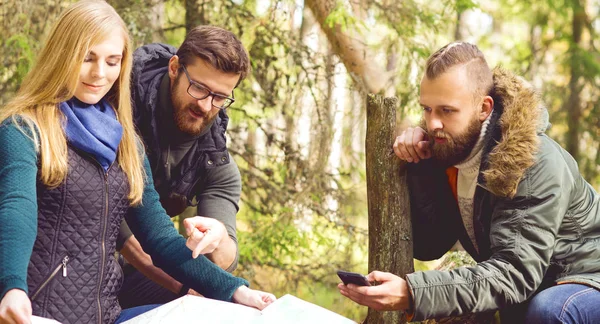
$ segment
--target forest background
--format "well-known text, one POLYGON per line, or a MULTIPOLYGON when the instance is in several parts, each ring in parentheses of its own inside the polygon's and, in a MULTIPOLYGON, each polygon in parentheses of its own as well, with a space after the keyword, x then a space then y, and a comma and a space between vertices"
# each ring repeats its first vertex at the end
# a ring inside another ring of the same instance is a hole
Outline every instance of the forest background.
MULTIPOLYGON (((367 309, 342 297, 337 290, 337 269, 366 273, 368 264, 368 234, 365 161, 366 94, 373 93, 399 97, 398 129, 419 121, 418 86, 426 58, 438 48, 454 40, 472 41, 484 52, 491 67, 501 65, 530 80, 539 91, 550 113, 552 128, 547 132, 575 157, 585 178, 598 189, 600 184, 600 2, 596 0, 502 0, 488 1, 462 0, 161 0, 109 0, 126 22, 137 46, 152 42, 163 42, 178 46, 189 29, 197 25, 208 24, 224 27, 238 35, 248 50, 252 61, 252 74, 235 90, 236 102, 230 110, 229 147, 240 168, 243 181, 242 204, 238 214, 239 266, 235 274, 249 279, 254 287, 281 295, 289 293, 359 321, 365 317, 367 309)), ((31 65, 51 25, 71 0, 0 0, 0 61, 0 107, 11 98, 31 65)), ((423 270, 436 265, 416 262, 416 270, 423 270)))

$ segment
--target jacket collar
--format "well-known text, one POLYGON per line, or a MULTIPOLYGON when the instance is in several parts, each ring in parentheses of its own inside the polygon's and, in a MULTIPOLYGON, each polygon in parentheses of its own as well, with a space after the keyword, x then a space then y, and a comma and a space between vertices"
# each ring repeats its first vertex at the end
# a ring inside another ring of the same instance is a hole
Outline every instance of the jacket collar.
POLYGON ((538 134, 545 131, 549 127, 547 110, 542 105, 539 95, 527 81, 500 67, 493 69, 494 79, 494 90, 492 96, 495 102, 495 106, 491 120, 491 129, 486 136, 486 141, 481 168, 482 172, 480 179, 486 189, 496 196, 508 198, 513 198, 517 192, 517 188, 527 169, 534 164, 539 146, 538 134))

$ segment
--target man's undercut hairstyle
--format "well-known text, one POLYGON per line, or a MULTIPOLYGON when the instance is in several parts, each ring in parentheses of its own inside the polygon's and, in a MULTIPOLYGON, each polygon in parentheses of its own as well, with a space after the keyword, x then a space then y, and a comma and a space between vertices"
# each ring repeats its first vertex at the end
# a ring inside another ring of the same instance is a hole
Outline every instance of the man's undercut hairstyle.
POLYGON ((186 65, 191 64, 195 57, 202 59, 216 69, 223 72, 239 74, 240 78, 238 84, 247 76, 250 70, 250 63, 248 54, 240 40, 230 31, 214 26, 197 26, 190 31, 176 53, 180 63, 186 65))
POLYGON ((482 52, 474 45, 466 42, 465 42, 453 42, 443 47, 430 56, 427 62, 426 69, 426 77, 431 80, 436 78, 446 72, 453 67, 463 65, 466 69, 468 77, 473 81, 474 86, 474 97, 479 98, 490 95, 493 87, 493 75, 482 52))

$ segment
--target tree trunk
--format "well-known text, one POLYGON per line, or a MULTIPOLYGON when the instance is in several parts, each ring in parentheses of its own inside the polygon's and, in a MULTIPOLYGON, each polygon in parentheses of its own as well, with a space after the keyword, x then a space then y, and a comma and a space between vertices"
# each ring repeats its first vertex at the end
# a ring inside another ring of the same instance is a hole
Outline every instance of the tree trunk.
POLYGON ((186 31, 188 32, 195 27, 201 25, 207 25, 207 20, 204 13, 204 0, 185 0, 185 8, 186 12, 185 17, 185 23, 186 31))
MULTIPOLYGON (((367 101, 366 165, 368 206, 369 234, 369 272, 376 270, 389 272, 401 276, 414 271, 413 263, 412 242, 412 232, 409 201, 405 175, 407 166, 397 158, 392 151, 392 146, 395 137, 397 98, 386 98, 376 95, 369 95, 367 101)), ((406 323, 406 318, 403 312, 379 312, 369 309, 365 323, 406 323)))
MULTIPOLYGON (((332 150, 333 134, 333 116, 335 108, 335 103, 332 99, 335 85, 334 78, 334 68, 331 50, 327 48, 323 51, 328 53, 324 55, 325 59, 325 77, 322 81, 318 81, 316 86, 323 90, 317 92, 325 94, 319 101, 315 103, 315 108, 313 116, 312 127, 314 130, 311 135, 310 148, 310 163, 311 169, 320 172, 328 172, 329 167, 328 163, 332 150)), ((328 43, 324 42, 323 46, 329 47, 328 43)))
POLYGON ((579 54, 582 49, 580 48, 583 29, 586 16, 584 9, 578 1, 574 1, 573 5, 572 36, 570 52, 571 57, 570 62, 571 77, 569 83, 569 98, 566 103, 568 131, 567 136, 567 149, 576 161, 579 161, 579 140, 581 131, 580 127, 580 123, 582 112, 580 92, 581 92, 581 87, 579 83, 582 73, 581 68, 581 64, 579 60, 579 54))
POLYGON ((465 16, 464 11, 457 11, 456 16, 456 23, 455 27, 454 40, 457 41, 463 41, 465 38, 464 23, 465 25, 464 16, 465 16))

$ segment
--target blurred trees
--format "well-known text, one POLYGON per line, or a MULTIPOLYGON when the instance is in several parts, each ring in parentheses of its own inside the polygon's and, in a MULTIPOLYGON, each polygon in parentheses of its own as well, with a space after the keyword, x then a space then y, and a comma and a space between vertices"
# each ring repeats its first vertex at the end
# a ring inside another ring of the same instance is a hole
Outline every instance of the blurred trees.
POLYGON ((35 54, 41 45, 40 40, 47 33, 52 24, 61 12, 70 3, 66 1, 45 1, 25 0, 23 1, 0 1, 0 23, 2 30, 0 37, 0 105, 4 104, 18 88, 21 81, 35 60, 35 54))
MULTIPOLYGON (((420 112, 417 102, 418 86, 425 58, 434 50, 455 39, 474 42, 482 49, 491 65, 501 64, 521 74, 539 89, 549 110, 553 127, 549 133, 577 157, 584 175, 595 185, 599 184, 600 142, 600 107, 599 4, 597 0, 545 0, 533 1, 501 0, 477 3, 471 0, 370 0, 213 0, 109 0, 126 22, 137 45, 159 41, 179 45, 187 30, 198 24, 213 24, 229 29, 241 38, 252 58, 252 74, 236 90, 236 104, 230 110, 229 147, 240 167, 243 180, 243 200, 238 219, 240 267, 237 273, 252 280, 255 287, 274 291, 278 294, 291 293, 339 312, 356 320, 363 320, 366 310, 347 301, 337 293, 335 269, 367 272, 367 217, 365 159, 366 93, 370 91, 399 97, 398 127, 418 121, 420 112)), ((71 0, 40 0, 0 1, 0 18, 3 32, 0 36, 0 106, 12 96, 31 65, 49 27, 71 0)))
POLYGON ((553 128, 549 131, 550 135, 561 143, 576 159, 585 178, 597 187, 600 181, 598 177, 600 158, 600 115, 599 104, 600 58, 598 33, 600 29, 599 11, 600 3, 596 0, 536 1, 530 5, 514 0, 503 0, 496 5, 497 9, 490 12, 490 17, 505 24, 495 26, 491 37, 497 42, 493 46, 507 55, 500 61, 532 81, 540 91, 550 113, 553 128))

